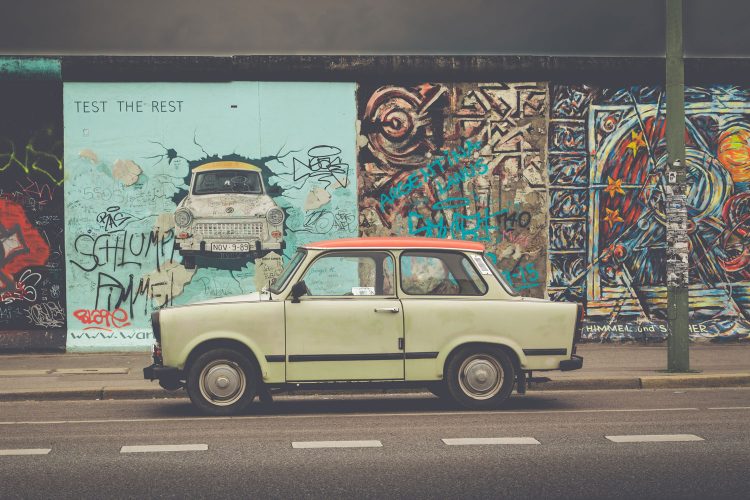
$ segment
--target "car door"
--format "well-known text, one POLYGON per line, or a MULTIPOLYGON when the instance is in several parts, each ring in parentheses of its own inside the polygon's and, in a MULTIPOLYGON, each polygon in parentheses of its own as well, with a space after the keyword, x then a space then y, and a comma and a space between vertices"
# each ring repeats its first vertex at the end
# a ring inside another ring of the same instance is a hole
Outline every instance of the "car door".
POLYGON ((287 381, 346 381, 369 380, 400 380, 404 379, 403 313, 400 301, 396 295, 394 258, 390 253, 381 251, 351 250, 329 252, 317 257, 301 277, 309 290, 296 302, 290 296, 285 305, 287 350, 286 369, 287 381))

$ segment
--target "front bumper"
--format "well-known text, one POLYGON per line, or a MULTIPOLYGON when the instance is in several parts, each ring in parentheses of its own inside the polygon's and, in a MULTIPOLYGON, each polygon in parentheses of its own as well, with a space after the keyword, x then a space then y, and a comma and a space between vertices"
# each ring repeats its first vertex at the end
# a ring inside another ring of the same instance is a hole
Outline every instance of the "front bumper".
POLYGON ((573 354, 570 359, 561 361, 559 367, 560 371, 570 371, 574 370, 581 369, 583 365, 583 360, 582 356, 577 355, 573 354))
MULTIPOLYGON (((230 253, 235 253, 238 255, 246 255, 241 252, 221 252, 209 250, 211 247, 211 243, 227 243, 227 239, 221 240, 197 240, 190 242, 183 240, 177 240, 175 245, 182 256, 203 256, 218 255, 230 253)), ((259 240, 245 240, 241 241, 250 243, 250 253, 275 250, 283 250, 285 246, 284 242, 276 242, 274 241, 266 242, 259 240)))
POLYGON ((170 390, 174 390, 181 387, 183 385, 181 381, 182 377, 182 372, 178 368, 172 367, 166 367, 155 363, 151 365, 143 368, 144 379, 151 380, 158 380, 160 385, 164 388, 170 390))

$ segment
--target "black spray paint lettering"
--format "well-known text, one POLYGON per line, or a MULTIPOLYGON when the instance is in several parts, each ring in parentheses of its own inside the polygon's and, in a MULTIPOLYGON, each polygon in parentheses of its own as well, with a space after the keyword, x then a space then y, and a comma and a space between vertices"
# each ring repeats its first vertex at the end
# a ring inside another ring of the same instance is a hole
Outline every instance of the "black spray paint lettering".
POLYGON ((129 265, 141 267, 147 258, 153 258, 157 270, 161 269, 162 263, 173 260, 175 250, 174 245, 174 230, 170 229, 162 234, 158 231, 153 230, 148 233, 129 233, 125 231, 113 233, 107 233, 96 236, 88 234, 81 234, 74 240, 74 250, 78 254, 77 259, 70 259, 70 262, 82 270, 88 272, 94 271, 98 268, 111 264, 112 270, 129 265))
POLYGON ((110 340, 114 339, 143 340, 149 340, 153 338, 152 332, 148 331, 135 331, 128 330, 124 331, 119 331, 109 332, 105 331, 89 332, 78 332, 70 331, 69 333, 72 339, 99 339, 110 340))
POLYGON ((336 146, 322 145, 312 147, 308 151, 308 157, 306 162, 293 157, 293 177, 294 181, 298 181, 302 180, 303 184, 309 180, 316 180, 326 183, 326 188, 334 183, 345 188, 348 186, 349 164, 342 161, 341 154, 342 150, 336 146))
POLYGON ((96 220, 102 227, 106 231, 119 228, 123 225, 134 217, 126 212, 121 212, 119 206, 110 206, 104 211, 98 214, 96 220))
MULTIPOLYGON (((139 299, 148 296, 156 300, 164 307, 173 305, 174 291, 174 273, 168 273, 169 277, 168 281, 161 281, 152 283, 150 277, 141 277, 136 288, 134 275, 130 274, 124 283, 116 277, 99 271, 97 282, 96 296, 93 309, 104 309, 112 311, 124 306, 128 310, 130 318, 134 318, 135 306, 139 299)), ((143 300, 143 315, 148 315, 150 301, 143 300)))

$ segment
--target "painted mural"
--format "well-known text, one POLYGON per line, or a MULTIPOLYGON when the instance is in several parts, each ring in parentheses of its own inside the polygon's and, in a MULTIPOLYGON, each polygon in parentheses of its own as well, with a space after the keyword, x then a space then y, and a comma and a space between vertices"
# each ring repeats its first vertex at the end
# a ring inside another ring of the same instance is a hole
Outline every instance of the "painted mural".
POLYGON ((547 181, 546 154, 548 98, 546 85, 537 83, 506 83, 455 84, 425 83, 414 87, 384 86, 359 86, 358 93, 359 228, 362 235, 408 235, 480 241, 486 245, 490 256, 509 281, 524 295, 543 297, 545 292, 547 249, 547 181))
MULTIPOLYGON (((256 291, 270 283, 299 245, 316 240, 353 236, 412 235, 483 242, 497 267, 522 295, 584 302, 588 314, 583 336, 592 341, 661 341, 666 338, 665 93, 660 87, 605 88, 541 83, 426 83, 410 86, 339 83, 60 83, 58 61, 0 59, 0 349, 13 331, 44 337, 44 347, 106 351, 147 349, 151 343, 150 313, 158 308, 256 291)), ((750 339, 750 90, 732 85, 685 89, 689 221, 691 336, 695 339, 725 340, 750 339)))
MULTIPOLYGON (((642 340, 663 340, 666 336, 666 243, 664 195, 666 158, 664 89, 656 87, 639 87, 610 90, 583 86, 552 86, 549 132, 549 294, 552 298, 585 301, 589 320, 583 331, 587 338, 601 340, 635 339, 642 340)), ((750 164, 750 94, 747 89, 730 86, 686 89, 686 159, 689 189, 688 193, 690 269, 690 334, 697 338, 725 339, 746 338, 750 332, 750 164)))
POLYGON ((22 343, 5 336, 0 342, 0 347, 20 347, 26 345, 37 345, 61 350, 65 345, 66 299, 63 221, 63 151, 62 84, 59 79, 59 60, 7 60, 0 66, 0 216, 0 331, 16 331, 27 334, 22 343))
POLYGON ((108 84, 66 83, 64 88, 66 177, 66 234, 68 281, 68 350, 109 350, 147 348, 151 342, 150 311, 163 307, 252 292, 268 284, 299 245, 315 240, 356 236, 355 117, 354 84, 335 84, 234 82, 205 84, 108 84))

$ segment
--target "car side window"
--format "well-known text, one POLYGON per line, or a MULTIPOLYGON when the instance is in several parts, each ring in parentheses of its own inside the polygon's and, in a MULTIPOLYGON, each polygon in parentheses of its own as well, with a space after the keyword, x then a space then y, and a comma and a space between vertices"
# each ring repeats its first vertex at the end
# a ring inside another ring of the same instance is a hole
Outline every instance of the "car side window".
POLYGON ((324 255, 315 260, 307 270, 302 278, 308 289, 307 296, 394 296, 395 265, 392 258, 389 254, 381 252, 337 252, 324 255))
POLYGON ((472 264, 463 254, 451 252, 423 252, 409 251, 401 254, 400 260, 401 272, 401 288, 407 295, 462 295, 473 296, 484 295, 487 291, 487 286, 472 264))

